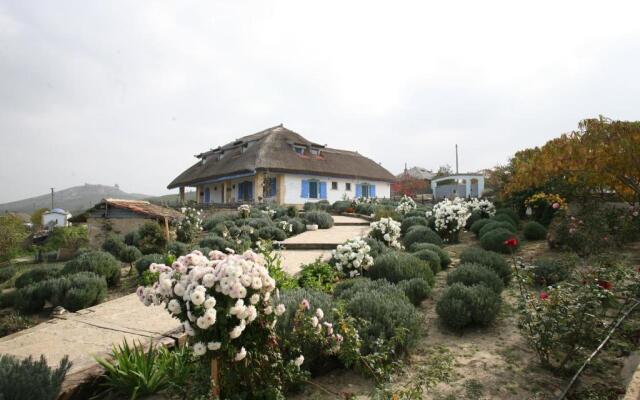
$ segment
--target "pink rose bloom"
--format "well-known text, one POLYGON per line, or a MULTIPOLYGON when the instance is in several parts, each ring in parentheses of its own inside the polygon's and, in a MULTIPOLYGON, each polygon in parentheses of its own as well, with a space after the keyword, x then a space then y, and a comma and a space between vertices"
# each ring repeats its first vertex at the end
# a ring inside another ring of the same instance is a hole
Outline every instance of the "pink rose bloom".
POLYGON ((553 203, 552 207, 553 209, 557 209, 560 208, 560 204, 556 202, 557 203, 553 203))
POLYGON ((214 250, 209 253, 209 258, 212 260, 220 260, 225 258, 226 257, 225 253, 222 252, 218 250, 214 250))

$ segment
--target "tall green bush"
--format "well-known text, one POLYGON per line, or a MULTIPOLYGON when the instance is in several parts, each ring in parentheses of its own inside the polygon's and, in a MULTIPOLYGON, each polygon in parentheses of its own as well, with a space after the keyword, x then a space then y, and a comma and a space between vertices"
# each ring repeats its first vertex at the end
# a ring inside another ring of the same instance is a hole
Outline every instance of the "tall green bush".
POLYGON ((311 211, 305 213, 304 218, 308 224, 317 224, 320 229, 328 229, 332 227, 334 223, 333 219, 329 213, 322 211, 311 211))
POLYGON ((493 290, 497 293, 501 293, 504 287, 504 285, 501 279, 493 270, 486 266, 479 264, 465 263, 459 265, 456 269, 452 270, 447 276, 447 283, 449 286, 459 282, 467 286, 472 286, 478 284, 482 284, 493 290))
POLYGON ((430 250, 436 252, 441 262, 441 269, 446 269, 451 263, 451 258, 448 252, 444 249, 434 244, 430 243, 416 243, 411 246, 410 251, 415 252, 422 250, 430 250))
POLYGON ((35 361, 31 356, 25 359, 20 359, 13 356, 5 354, 0 356, 0 398, 4 400, 56 400, 60 393, 61 387, 67 373, 72 365, 67 356, 63 357, 57 368, 53 369, 49 366, 44 356, 41 356, 39 360, 35 361))
POLYGON ((528 240, 542 240, 546 239, 547 233, 547 229, 543 225, 539 223, 534 221, 530 221, 525 224, 523 230, 524 237, 528 240))
POLYGON ((373 264, 367 272, 367 275, 374 279, 386 279, 390 282, 395 283, 405 280, 409 280, 415 278, 422 278, 432 286, 434 282, 434 277, 430 264, 408 253, 397 251, 393 251, 384 254, 376 258, 373 264))
POLYGON ((121 275, 120 266, 120 262, 114 258, 111 254, 100 251, 89 251, 80 255, 66 263, 62 270, 62 274, 66 275, 84 271, 88 272, 92 272, 105 278, 109 286, 115 286, 120 280, 121 275))
POLYGON ((445 290, 436 305, 436 311, 443 323, 453 329, 459 330, 472 325, 483 326, 490 324, 496 317, 500 309, 501 303, 500 295, 485 285, 466 286, 461 283, 454 283, 445 290))
POLYGON ((17 277, 15 281, 14 286, 19 289, 41 281, 42 281, 57 277, 60 275, 62 268, 58 266, 43 265, 35 267, 26 271, 17 277))
POLYGON ((403 242, 405 247, 410 249, 413 244, 418 243, 431 243, 442 247, 442 240, 438 234, 434 231, 427 227, 419 226, 414 226, 404 237, 403 242))
POLYGON ((441 271, 441 260, 437 252, 429 249, 423 249, 412 253, 412 255, 419 258, 424 261, 428 263, 433 273, 436 274, 441 271))
POLYGON ((460 255, 460 263, 477 263, 488 267, 494 271, 501 278, 506 286, 511 281, 512 269, 503 256, 497 253, 491 251, 487 251, 476 247, 472 247, 464 250, 460 255))
MULTIPOLYGON (((164 264, 165 260, 165 256, 161 254, 149 254, 144 256, 136 261, 135 266, 139 276, 142 276, 143 273, 148 270, 150 265, 153 263, 160 264, 164 264)), ((209 253, 204 253, 207 254, 209 253)))
POLYGON ((505 244, 506 241, 515 237, 514 233, 511 232, 506 229, 502 228, 497 228, 484 234, 480 239, 481 245, 485 250, 489 250, 508 254, 513 250, 505 244))
POLYGON ((167 240, 162 229, 158 223, 154 222, 147 222, 139 228, 138 232, 140 237, 137 246, 143 254, 163 253, 167 244, 167 240))

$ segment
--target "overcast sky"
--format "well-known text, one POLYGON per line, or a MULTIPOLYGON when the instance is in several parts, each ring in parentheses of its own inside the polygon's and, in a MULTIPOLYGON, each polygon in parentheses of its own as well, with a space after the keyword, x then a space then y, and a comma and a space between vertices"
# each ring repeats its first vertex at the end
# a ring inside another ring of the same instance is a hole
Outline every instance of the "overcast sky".
POLYGON ((124 191, 151 194, 166 194, 166 184, 195 161, 193 154, 280 123, 310 139, 333 147, 355 150, 381 163, 393 173, 401 172, 405 163, 435 169, 441 164, 455 164, 454 144, 460 145, 460 171, 471 171, 505 162, 518 149, 535 146, 576 127, 578 120, 602 114, 617 119, 640 119, 640 7, 638 2, 538 1, 534 2, 446 1, 431 2, 315 1, 172 1, 50 1, 4 0, 0 6, 0 203, 46 193, 49 187, 64 188, 85 183, 118 184, 124 191))

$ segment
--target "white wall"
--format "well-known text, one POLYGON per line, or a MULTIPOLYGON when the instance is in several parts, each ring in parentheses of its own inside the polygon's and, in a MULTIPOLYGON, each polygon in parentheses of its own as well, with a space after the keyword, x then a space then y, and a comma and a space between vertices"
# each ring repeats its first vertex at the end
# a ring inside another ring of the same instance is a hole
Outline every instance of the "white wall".
POLYGON ((326 182, 327 188, 327 200, 331 203, 344 199, 345 194, 348 199, 353 199, 355 196, 356 184, 365 183, 375 184, 376 188, 376 194, 378 198, 390 198, 390 183, 379 181, 359 180, 322 176, 302 175, 284 174, 285 196, 284 200, 286 204, 303 204, 306 202, 313 202, 323 200, 321 199, 301 198, 301 184, 302 180, 316 179, 322 182, 326 182), (338 182, 338 189, 333 191, 332 187, 332 182, 338 182), (351 183, 351 190, 346 192, 346 182, 351 183))
POLYGON ((48 214, 43 214, 42 217, 42 222, 43 226, 47 226, 51 221, 55 221, 55 226, 59 227, 63 227, 67 226, 67 224, 66 215, 64 215, 56 213, 52 213, 48 214))

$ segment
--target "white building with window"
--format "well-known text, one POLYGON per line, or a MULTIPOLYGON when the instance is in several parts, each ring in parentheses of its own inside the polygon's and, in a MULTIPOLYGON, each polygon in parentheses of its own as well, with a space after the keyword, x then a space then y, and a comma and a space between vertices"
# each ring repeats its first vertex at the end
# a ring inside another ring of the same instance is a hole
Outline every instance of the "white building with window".
POLYGON ((69 212, 59 208, 54 208, 53 210, 47 211, 42 214, 42 226, 51 228, 55 227, 65 227, 70 225, 69 220, 72 216, 69 212))
POLYGON ((301 205, 307 202, 326 200, 332 203, 339 200, 361 197, 389 198, 394 176, 379 164, 355 152, 335 149, 309 141, 300 135, 280 125, 251 135, 243 137, 225 145, 197 155, 198 162, 185 171, 170 183, 168 189, 179 188, 182 197, 186 187, 196 187, 199 204, 225 204, 270 202, 289 205, 301 205))

